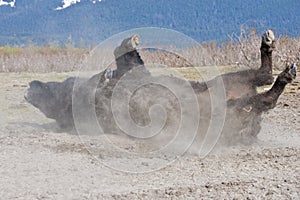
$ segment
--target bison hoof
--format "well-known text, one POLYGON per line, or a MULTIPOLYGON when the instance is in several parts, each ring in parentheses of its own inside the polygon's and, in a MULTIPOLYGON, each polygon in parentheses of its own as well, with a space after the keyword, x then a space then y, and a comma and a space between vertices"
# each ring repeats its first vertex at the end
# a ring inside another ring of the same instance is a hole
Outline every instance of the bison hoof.
POLYGON ((263 34, 262 39, 262 40, 266 45, 271 46, 272 46, 272 45, 275 40, 275 36, 272 30, 268 30, 263 34))
POLYGON ((297 68, 296 63, 295 65, 294 63, 290 65, 290 73, 292 76, 294 80, 296 77, 297 72, 297 68))
POLYGON ((131 39, 131 44, 133 49, 137 49, 136 48, 140 43, 140 36, 138 35, 133 35, 131 39))

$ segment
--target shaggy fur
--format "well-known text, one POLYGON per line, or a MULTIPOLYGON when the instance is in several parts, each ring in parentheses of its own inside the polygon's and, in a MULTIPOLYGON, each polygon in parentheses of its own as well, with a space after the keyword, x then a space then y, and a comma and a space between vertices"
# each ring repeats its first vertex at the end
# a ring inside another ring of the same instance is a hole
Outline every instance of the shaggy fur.
MULTIPOLYGON (((261 114, 275 106, 279 96, 283 91, 286 84, 291 82, 296 74, 295 66, 289 66, 279 75, 271 90, 265 93, 257 94, 256 87, 273 83, 272 68, 272 52, 275 46, 275 38, 273 32, 269 30, 264 33, 262 37, 262 41, 260 49, 261 53, 261 65, 259 69, 255 70, 248 70, 232 73, 225 74, 218 77, 205 83, 192 81, 188 82, 195 91, 199 106, 200 116, 199 121, 195 120, 198 117, 187 111, 195 108, 190 108, 182 110, 176 96, 163 86, 154 84, 141 85, 137 90, 132 91, 132 86, 139 85, 141 80, 156 82, 163 80, 167 82, 172 82, 181 85, 189 91, 185 81, 175 77, 161 76, 153 77, 147 70, 136 48, 139 43, 139 37, 135 35, 124 40, 119 47, 116 48, 115 55, 117 65, 117 69, 111 73, 106 70, 98 74, 87 80, 81 80, 80 86, 73 91, 74 82, 75 78, 70 78, 61 83, 55 82, 43 83, 39 81, 35 81, 31 82, 27 93, 26 100, 39 109, 48 117, 56 120, 59 125, 64 128, 69 128, 74 126, 72 103, 72 92, 76 92, 77 98, 81 100, 75 104, 77 108, 82 108, 82 112, 89 110, 92 112, 96 111, 97 120, 105 133, 124 133, 124 129, 120 128, 116 122, 116 117, 127 120, 128 118, 128 125, 125 129, 131 127, 129 121, 132 119, 137 126, 144 127, 158 120, 166 113, 165 125, 159 131, 166 133, 175 133, 179 127, 182 116, 187 116, 189 120, 185 121, 184 126, 188 127, 197 124, 199 125, 198 134, 195 141, 202 141, 205 136, 213 118, 216 113, 212 113, 213 109, 210 94, 210 90, 221 80, 223 81, 226 89, 227 107, 225 123, 222 129, 221 140, 227 144, 233 144, 246 138, 255 138, 260 130, 261 114), (158 104, 165 108, 165 113, 160 113, 151 117, 149 109, 158 104), (113 110, 122 110, 124 106, 128 106, 129 114, 125 112, 117 113, 117 117, 113 115, 113 110), (89 97, 95 95, 94 106, 82 106, 91 104, 89 97), (126 96, 130 97, 129 105, 122 104, 122 100, 126 100, 126 96), (113 93, 116 88, 121 88, 121 93, 113 93), (112 99, 117 101, 112 105, 112 99)), ((171 139, 172 135, 168 134, 163 136, 154 136, 160 141, 171 139)), ((90 121, 83 116, 78 122, 85 120, 90 121)), ((186 97, 187 103, 191 100, 186 97)), ((133 133, 142 135, 144 133, 133 133)))

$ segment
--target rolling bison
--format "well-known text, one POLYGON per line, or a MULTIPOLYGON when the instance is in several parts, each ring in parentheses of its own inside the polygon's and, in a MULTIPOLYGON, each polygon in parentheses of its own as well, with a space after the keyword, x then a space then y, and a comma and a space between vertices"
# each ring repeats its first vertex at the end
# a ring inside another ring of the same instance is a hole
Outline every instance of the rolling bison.
POLYGON ((116 70, 106 70, 95 75, 89 79, 78 79, 71 77, 62 82, 50 82, 44 83, 36 80, 29 83, 29 87, 25 99, 51 119, 55 119, 59 126, 63 128, 72 128, 79 123, 83 123, 88 127, 95 122, 83 113, 94 113, 96 120, 104 133, 125 133, 133 137, 144 138, 170 139, 180 127, 187 131, 191 127, 198 127, 194 130, 197 132, 195 141, 201 141, 207 138, 212 126, 220 126, 212 130, 220 132, 220 142, 228 144, 234 144, 238 142, 247 142, 255 139, 261 128, 262 113, 270 109, 274 108, 279 97, 288 83, 292 82, 296 75, 296 65, 289 65, 281 72, 270 90, 263 93, 257 93, 256 87, 273 84, 272 65, 272 53, 275 47, 275 38, 272 31, 268 30, 263 35, 260 49, 261 53, 261 65, 259 69, 253 69, 224 74, 206 82, 188 81, 176 77, 164 75, 153 76, 146 67, 137 50, 140 40, 138 34, 125 39, 114 51, 117 66, 116 70), (224 86, 224 99, 217 104, 211 100, 212 92, 220 83, 224 86), (212 123, 216 116, 223 114, 224 118, 223 124, 212 123), (163 136, 150 134, 159 132, 168 133, 163 136), (225 113, 218 108, 225 107, 225 113), (183 108, 180 99, 185 102, 183 108), (169 82, 174 87, 169 89, 169 82), (181 93, 178 97, 175 92, 181 93), (76 102, 73 101, 76 96, 76 102))

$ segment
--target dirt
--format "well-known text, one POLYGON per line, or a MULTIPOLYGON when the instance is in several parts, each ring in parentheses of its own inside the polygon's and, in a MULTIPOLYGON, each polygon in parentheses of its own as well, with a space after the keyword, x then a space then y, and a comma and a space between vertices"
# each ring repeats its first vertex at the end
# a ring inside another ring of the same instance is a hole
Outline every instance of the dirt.
POLYGON ((217 149, 204 158, 191 154, 186 154, 182 156, 175 156, 171 154, 163 154, 159 156, 147 156, 131 154, 136 149, 142 149, 138 142, 128 138, 115 135, 87 135, 79 137, 76 133, 60 131, 52 120, 48 119, 39 111, 25 101, 23 97, 28 82, 35 79, 44 80, 61 80, 70 75, 66 73, 58 74, 54 73, 48 74, 2 73, 0 77, 1 82, 0 133, 0 199, 160 199, 188 199, 296 199, 300 199, 300 78, 298 77, 293 85, 289 86, 279 100, 276 108, 263 115, 262 129, 259 135, 259 141, 251 145, 245 146, 239 145, 217 149), (146 171, 154 163, 161 165, 160 169, 146 171), (115 148, 115 146, 128 151, 123 154, 115 148), (113 146, 106 143, 108 141, 113 142, 113 146))

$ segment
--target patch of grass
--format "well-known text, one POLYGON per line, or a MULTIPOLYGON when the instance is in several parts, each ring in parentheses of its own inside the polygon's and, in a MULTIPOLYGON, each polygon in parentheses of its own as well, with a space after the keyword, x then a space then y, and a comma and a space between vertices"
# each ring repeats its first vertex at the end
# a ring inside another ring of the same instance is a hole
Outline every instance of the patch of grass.
POLYGON ((6 56, 19 54, 21 53, 21 49, 18 47, 4 46, 0 46, 0 55, 2 55, 6 56))

